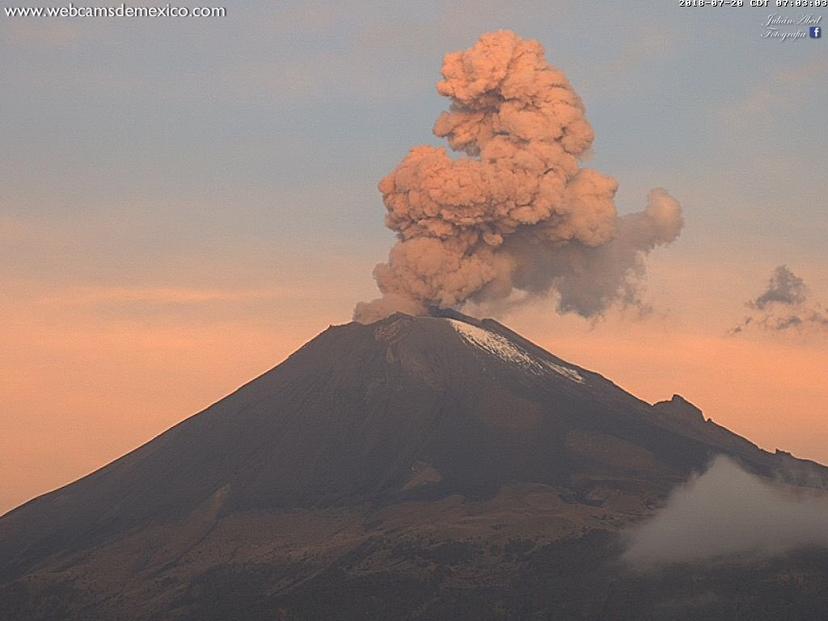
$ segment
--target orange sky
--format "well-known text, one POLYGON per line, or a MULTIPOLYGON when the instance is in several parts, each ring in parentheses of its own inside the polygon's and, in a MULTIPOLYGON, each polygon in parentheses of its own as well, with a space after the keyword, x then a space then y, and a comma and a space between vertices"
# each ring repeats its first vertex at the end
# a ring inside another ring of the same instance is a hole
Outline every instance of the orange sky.
MULTIPOLYGON (((0 392, 5 416, 0 417, 0 512, 85 474, 144 442, 271 367, 330 324, 347 322, 354 297, 372 294, 367 265, 340 263, 341 279, 310 277, 298 270, 279 285, 265 282, 245 289, 222 287, 35 287, 30 283, 13 284, 0 309, 6 319, 0 326, 0 392)), ((828 463, 828 384, 822 378, 828 345, 825 334, 769 334, 754 331, 734 338, 725 335, 726 329, 743 315, 739 300, 746 299, 767 276, 761 267, 751 268, 742 283, 735 285, 715 266, 679 267, 662 257, 658 267, 654 264, 648 287, 658 309, 645 319, 616 312, 594 325, 575 317, 556 317, 546 305, 529 306, 502 318, 504 322, 565 359, 599 372, 650 403, 680 393, 703 409, 706 415, 773 451, 777 447, 828 463), (704 296, 681 295, 703 280, 708 285, 704 296)))

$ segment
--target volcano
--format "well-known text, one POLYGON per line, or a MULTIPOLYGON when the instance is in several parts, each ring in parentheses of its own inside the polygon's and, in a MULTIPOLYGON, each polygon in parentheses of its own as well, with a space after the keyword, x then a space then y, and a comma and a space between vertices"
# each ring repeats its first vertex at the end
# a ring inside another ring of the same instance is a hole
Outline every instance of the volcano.
POLYGON ((828 553, 811 550, 779 558, 701 567, 676 567, 653 574, 635 573, 620 563, 623 530, 652 514, 674 489, 718 455, 726 455, 753 474, 798 485, 825 486, 828 469, 782 452, 769 453, 703 416, 701 411, 679 395, 651 406, 600 375, 556 357, 497 322, 444 311, 432 316, 393 315, 373 324, 331 326, 282 363, 215 404, 84 479, 33 500, 0 518, 0 619, 28 619, 571 619, 718 618, 802 618, 827 606, 828 553))

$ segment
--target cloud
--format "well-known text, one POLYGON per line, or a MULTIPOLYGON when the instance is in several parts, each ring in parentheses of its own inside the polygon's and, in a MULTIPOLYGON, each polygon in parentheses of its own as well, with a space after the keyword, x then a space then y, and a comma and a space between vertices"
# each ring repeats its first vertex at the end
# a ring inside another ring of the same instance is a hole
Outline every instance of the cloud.
POLYGON ((559 312, 592 317, 601 315, 611 304, 640 305, 637 284, 644 272, 643 257, 655 247, 674 242, 683 227, 682 206, 661 187, 650 191, 645 210, 620 217, 614 204, 617 180, 580 165, 595 139, 582 102, 565 75, 546 61, 543 47, 536 41, 522 39, 508 30, 486 34, 469 50, 446 54, 437 91, 451 100, 451 108, 437 119, 433 131, 463 156, 453 158, 444 147, 418 146, 378 185, 387 210, 386 225, 398 235, 387 262, 377 265, 373 273, 383 297, 358 304, 353 315, 358 321, 373 322, 396 310, 424 314, 432 308, 458 307, 468 302, 497 304, 510 300, 557 295, 559 312))
POLYGON ((807 288, 803 280, 797 276, 785 265, 779 265, 774 271, 768 283, 766 290, 754 300, 748 303, 752 307, 762 310, 771 304, 776 303, 795 305, 803 303, 807 297, 807 288))
POLYGON ((748 473, 730 459, 719 455, 704 474, 693 479, 673 492, 664 507, 656 515, 627 534, 628 539, 624 559, 635 567, 645 568, 664 564, 698 562, 736 555, 776 555, 807 546, 828 546, 828 494, 812 492, 795 492, 748 473))
POLYGON ((808 303, 809 291, 803 279, 794 274, 786 265, 779 265, 773 272, 764 291, 755 298, 747 302, 746 306, 753 309, 753 313, 747 316, 736 326, 730 330, 729 334, 734 335, 742 332, 750 326, 757 326, 763 329, 773 331, 784 331, 792 329, 828 328, 828 311, 817 303, 808 303))

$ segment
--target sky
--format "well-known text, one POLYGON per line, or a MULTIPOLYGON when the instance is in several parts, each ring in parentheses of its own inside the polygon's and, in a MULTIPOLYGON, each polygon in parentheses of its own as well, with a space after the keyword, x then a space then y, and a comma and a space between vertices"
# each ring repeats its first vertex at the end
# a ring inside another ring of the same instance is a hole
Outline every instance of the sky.
MULTIPOLYGON (((384 2, 225 2, 227 17, 210 19, 0 18, 0 287, 0 512, 73 480, 130 451, 274 365, 328 326, 349 321, 355 302, 377 297, 371 271, 393 244, 377 184, 415 145, 441 145, 430 129, 447 103, 435 90, 444 53, 468 48, 485 32, 507 28, 542 43, 552 64, 564 71, 583 99, 596 136, 588 165, 620 181, 616 204, 621 214, 642 210, 649 188, 662 186, 682 203, 686 225, 678 241, 649 254, 645 298, 653 310, 646 315, 614 308, 598 321, 556 315, 551 300, 513 310, 497 318, 565 359, 603 374, 651 403, 680 393, 718 422, 766 447, 828 463, 828 383, 824 379, 828 331, 815 326, 781 331, 754 326, 734 335, 727 332, 754 311, 745 304, 761 294, 776 266, 786 265, 807 284, 811 302, 828 306, 828 274, 824 107, 828 97, 828 49, 824 39, 782 41, 762 37, 771 8, 680 8, 677 2, 635 1, 384 2)), ((780 14, 797 19, 808 11, 782 10, 780 14)))

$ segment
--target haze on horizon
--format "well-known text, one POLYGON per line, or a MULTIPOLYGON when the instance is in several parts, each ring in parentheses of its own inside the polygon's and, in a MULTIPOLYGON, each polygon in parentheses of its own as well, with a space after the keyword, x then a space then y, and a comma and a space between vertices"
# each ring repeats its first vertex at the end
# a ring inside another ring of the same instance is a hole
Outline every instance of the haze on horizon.
POLYGON ((605 375, 642 398, 655 402, 680 392, 717 421, 767 447, 828 463, 828 387, 822 378, 828 338, 820 325, 730 333, 762 295, 774 270, 785 265, 809 286, 805 310, 828 303, 826 179, 820 172, 827 139, 813 128, 828 94, 828 60, 808 40, 784 45, 760 38, 764 12, 683 11, 653 0, 639 12, 592 2, 464 3, 339 3, 229 3, 226 19, 198 21, 0 20, 0 50, 9 63, 0 77, 4 153, 0 157, 0 276, 5 294, 0 301, 0 391, 0 512, 70 481, 144 442, 274 365, 331 323, 347 322, 355 302, 377 296, 370 269, 385 257, 392 238, 383 225, 384 208, 376 184, 416 145, 429 142, 428 129, 447 103, 434 90, 444 53, 469 48, 483 32, 506 28, 541 42, 551 63, 565 72, 582 99, 596 138, 588 165, 620 180, 616 202, 620 215, 638 211, 649 189, 661 184, 682 201, 686 228, 670 248, 652 252, 644 297, 649 314, 612 309, 598 322, 552 312, 554 299, 511 309, 498 318, 555 354, 605 375))

